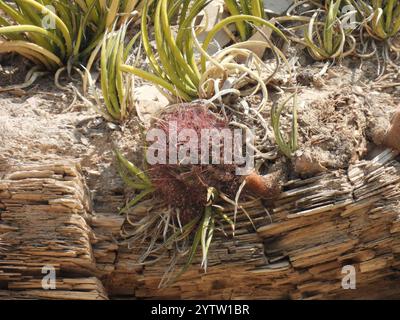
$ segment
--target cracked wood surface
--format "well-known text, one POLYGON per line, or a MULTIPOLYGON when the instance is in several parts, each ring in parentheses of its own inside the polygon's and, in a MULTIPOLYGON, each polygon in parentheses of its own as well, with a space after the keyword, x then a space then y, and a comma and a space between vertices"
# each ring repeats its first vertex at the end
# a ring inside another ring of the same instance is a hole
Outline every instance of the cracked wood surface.
POLYGON ((359 162, 346 170, 334 171, 307 179, 288 182, 281 196, 266 213, 259 201, 247 211, 253 221, 253 225, 244 214, 239 215, 235 238, 218 234, 210 250, 208 274, 199 269, 200 257, 196 257, 192 267, 174 285, 159 290, 158 285, 163 274, 167 258, 152 265, 142 266, 137 264, 138 251, 119 244, 119 231, 125 219, 115 212, 93 209, 98 201, 119 203, 122 195, 93 195, 86 185, 78 163, 62 161, 0 165, 0 299, 97 299, 118 298, 257 299, 392 298, 400 298, 400 165, 394 152, 386 150, 373 160, 359 162), (41 285, 43 265, 53 265, 57 274, 56 290, 43 290, 41 285), (357 290, 343 290, 341 286, 344 265, 353 265, 356 269, 357 290))

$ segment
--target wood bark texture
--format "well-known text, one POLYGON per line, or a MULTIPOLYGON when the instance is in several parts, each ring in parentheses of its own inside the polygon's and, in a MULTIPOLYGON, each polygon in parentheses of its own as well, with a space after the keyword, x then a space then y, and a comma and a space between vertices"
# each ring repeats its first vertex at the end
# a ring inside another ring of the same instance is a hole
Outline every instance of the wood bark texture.
POLYGON ((267 211, 259 200, 246 211, 251 220, 243 213, 238 214, 235 238, 218 232, 210 249, 208 270, 206 274, 199 268, 200 252, 187 272, 173 285, 160 289, 158 286, 169 257, 145 266, 137 264, 139 248, 128 248, 120 243, 120 231, 125 219, 116 212, 94 212, 91 192, 87 186, 77 163, 66 161, 0 165, 0 299, 100 299, 121 298, 246 299, 307 299, 400 298, 400 186, 400 164, 395 152, 387 150, 372 160, 358 162, 347 170, 326 173, 307 179, 291 181, 285 185, 282 195, 273 203, 267 203, 267 211), (42 283, 44 266, 53 266, 56 272, 56 290, 43 290, 42 283), (342 288, 343 266, 354 266, 356 273, 356 290, 342 288))

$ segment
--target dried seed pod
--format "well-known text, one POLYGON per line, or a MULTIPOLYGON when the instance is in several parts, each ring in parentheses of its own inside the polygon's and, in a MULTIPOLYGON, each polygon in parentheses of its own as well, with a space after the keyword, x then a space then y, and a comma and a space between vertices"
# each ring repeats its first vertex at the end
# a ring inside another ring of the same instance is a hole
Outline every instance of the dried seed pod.
POLYGON ((246 184, 246 190, 251 192, 260 197, 267 199, 272 199, 278 197, 282 190, 282 186, 281 182, 282 178, 282 171, 278 170, 278 171, 273 172, 266 175, 260 175, 255 172, 252 173, 245 178, 246 184))

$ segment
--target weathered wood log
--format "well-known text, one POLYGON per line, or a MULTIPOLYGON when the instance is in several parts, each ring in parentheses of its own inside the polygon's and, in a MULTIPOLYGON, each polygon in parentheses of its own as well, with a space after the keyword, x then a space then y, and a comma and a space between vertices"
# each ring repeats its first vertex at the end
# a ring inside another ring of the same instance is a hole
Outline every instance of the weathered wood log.
MULTIPOLYGON (((210 250, 208 273, 204 273, 199 266, 200 256, 196 257, 190 269, 174 284, 163 289, 158 288, 168 257, 146 266, 138 264, 138 254, 141 248, 128 248, 118 243, 120 229, 125 220, 115 212, 93 212, 91 198, 77 164, 70 162, 11 165, 0 169, 0 229, 4 251, 0 251, 0 299, 102 299, 118 297, 142 298, 273 299, 285 298, 298 299, 353 298, 400 298, 400 166, 396 152, 386 150, 373 160, 359 162, 346 170, 330 172, 307 179, 288 182, 284 187, 282 195, 273 203, 256 200, 246 210, 252 221, 243 213, 238 214, 235 238, 226 230, 228 236, 218 233, 210 250), (45 265, 54 267, 56 274, 56 290, 42 290, 42 269, 45 265), (343 266, 354 266, 356 274, 356 290, 345 290, 342 286, 343 266)), ((233 215, 233 208, 226 213, 233 215)), ((186 262, 182 260, 177 268, 186 262)))

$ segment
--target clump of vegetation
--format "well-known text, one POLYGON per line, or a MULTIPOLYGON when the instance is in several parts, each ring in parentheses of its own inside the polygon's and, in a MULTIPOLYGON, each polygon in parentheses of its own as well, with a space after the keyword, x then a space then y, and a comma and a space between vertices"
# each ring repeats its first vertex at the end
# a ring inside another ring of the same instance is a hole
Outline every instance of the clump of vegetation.
MULTIPOLYGON (((206 72, 206 64, 208 60, 219 69, 219 73, 213 77, 224 78, 231 69, 244 70, 244 66, 232 63, 223 65, 221 62, 207 54, 207 49, 217 32, 231 23, 248 21, 269 27, 282 37, 285 38, 282 32, 271 23, 261 18, 250 15, 231 16, 218 23, 210 32, 202 45, 198 44, 194 25, 195 19, 208 2, 204 0, 199 1, 181 0, 173 3, 169 0, 161 0, 156 4, 154 16, 154 35, 156 46, 156 52, 154 52, 150 43, 150 34, 148 24, 148 15, 149 5, 147 0, 144 4, 141 25, 143 46, 149 61, 152 72, 146 72, 134 67, 124 66, 120 69, 125 72, 129 72, 152 82, 165 89, 172 95, 183 101, 189 102, 199 98, 210 98, 219 90, 205 90, 204 87, 209 85, 210 72, 206 72), (176 33, 171 32, 172 20, 179 16, 176 33), (195 53, 196 48, 201 54, 201 60, 195 53), (205 91, 209 96, 203 96, 205 91)), ((247 67, 245 72, 253 74, 247 67)), ((224 82, 220 82, 221 88, 224 82)))
POLYGON ((399 33, 400 29, 400 3, 396 0, 373 0, 370 5, 367 1, 360 0, 355 0, 354 2, 363 18, 363 25, 371 37, 383 41, 387 41, 399 33))
POLYGON ((356 39, 351 35, 346 33, 342 25, 340 9, 341 0, 329 0, 328 2, 326 11, 324 11, 324 20, 321 21, 317 19, 319 14, 321 14, 321 10, 316 10, 311 18, 306 31, 305 32, 305 43, 311 56, 316 60, 321 60, 343 58, 353 53, 356 46, 356 39), (349 48, 345 49, 347 44, 349 48))
MULTIPOLYGON (((101 113, 112 120, 121 121, 125 119, 133 108, 134 104, 133 89, 134 86, 133 79, 130 75, 122 72, 121 69, 129 57, 129 52, 138 37, 134 37, 126 48, 124 43, 128 24, 124 23, 120 30, 105 34, 101 47, 100 61, 101 87, 103 98, 105 106, 105 110, 99 109, 101 113)), ((92 83, 92 87, 97 104, 99 106, 103 105, 97 95, 95 86, 92 83)), ((90 70, 92 61, 97 53, 97 49, 91 57, 88 69, 90 70)), ((85 76, 91 76, 88 71, 85 76)), ((86 81, 86 77, 83 79, 86 81)))
MULTIPOLYGON (((196 144, 198 154, 185 154, 184 163, 173 164, 168 155, 166 156, 167 164, 157 164, 149 166, 148 173, 157 194, 166 206, 172 208, 183 227, 193 237, 187 267, 191 262, 200 244, 202 249, 202 266, 207 270, 207 255, 213 236, 217 216, 224 218, 221 209, 214 205, 221 193, 234 197, 240 185, 242 177, 236 175, 236 165, 224 163, 224 144, 221 145, 218 164, 211 164, 213 155, 212 151, 212 140, 207 143, 210 153, 208 159, 203 159, 200 150, 200 141, 196 144), (190 164, 194 158, 210 164, 190 164)), ((164 131, 168 143, 170 137, 169 132, 174 128, 178 136, 185 130, 193 130, 200 139, 203 130, 221 130, 229 128, 227 120, 216 116, 205 105, 197 104, 185 104, 171 107, 152 127, 164 131)), ((167 143, 165 150, 166 154, 173 146, 167 143)), ((225 219, 228 223, 233 224, 229 219, 225 219)), ((193 140, 186 143, 193 144, 193 140)), ((181 153, 178 147, 177 153, 181 153)), ((182 143, 178 144, 182 148, 182 143)))
POLYGON ((363 58, 369 58, 376 55, 378 59, 378 66, 377 71, 378 77, 382 77, 388 65, 398 69, 398 65, 394 62, 399 59, 400 46, 396 45, 394 41, 399 34, 400 30, 400 4, 394 0, 376 0, 370 1, 356 0, 352 0, 352 4, 357 8, 358 13, 361 18, 361 31, 359 39, 360 49, 358 55, 363 58), (381 65, 381 60, 383 60, 383 68, 381 65), (369 46, 373 49, 368 50, 369 46), (393 52, 395 57, 393 59, 393 52))
MULTIPOLYGON (((207 269, 207 253, 213 237, 216 215, 233 225, 232 221, 223 214, 221 208, 213 205, 221 192, 233 197, 241 181, 241 177, 235 175, 235 165, 223 163, 223 146, 220 157, 221 163, 217 165, 190 164, 190 159, 194 156, 200 160, 200 141, 198 141, 197 149, 199 153, 188 155, 187 163, 172 164, 169 157, 169 151, 172 146, 168 144, 164 145, 167 164, 153 164, 148 167, 145 174, 124 158, 121 154, 117 153, 122 175, 127 185, 141 192, 122 210, 127 211, 151 194, 161 201, 164 207, 169 209, 163 211, 163 220, 168 221, 164 233, 164 240, 161 244, 156 242, 158 235, 155 231, 160 227, 157 221, 146 222, 150 217, 145 217, 141 224, 147 231, 142 234, 153 234, 151 252, 170 247, 172 243, 179 243, 184 240, 194 239, 184 254, 188 257, 186 267, 190 264, 200 244, 203 254, 202 266, 207 269)), ((213 113, 203 104, 187 104, 172 106, 152 125, 152 129, 157 129, 164 132, 168 142, 171 124, 178 135, 184 130, 192 129, 200 137, 204 129, 214 129, 219 130, 228 128, 228 122, 224 119, 217 116, 213 113)), ((133 239, 138 235, 136 231, 127 238, 133 239)), ((211 148, 211 141, 207 144, 211 148)), ((177 153, 181 152, 177 146, 177 153)), ((147 256, 142 257, 143 262, 147 256)))
MULTIPOLYGON (((194 2, 186 0, 177 1, 171 8, 169 0, 163 0, 150 7, 151 1, 144 1, 142 20, 141 24, 143 45, 151 67, 151 72, 127 63, 127 56, 138 35, 131 40, 125 48, 125 40, 127 25, 123 24, 119 29, 110 33, 106 33, 102 42, 101 67, 101 85, 108 118, 119 121, 125 118, 133 103, 131 97, 125 97, 124 92, 128 92, 129 83, 124 84, 123 79, 128 79, 122 73, 136 75, 161 87, 171 100, 190 101, 200 98, 210 99, 215 95, 223 94, 221 90, 227 77, 235 74, 239 78, 247 76, 259 82, 256 90, 261 87, 265 97, 264 104, 267 97, 267 90, 264 82, 258 74, 243 64, 234 63, 235 56, 246 56, 250 58, 252 54, 250 50, 244 49, 237 45, 233 46, 231 50, 221 51, 214 57, 210 57, 207 52, 207 47, 217 32, 228 24, 240 21, 251 21, 269 26, 280 35, 284 37, 282 33, 270 23, 260 18, 251 16, 232 16, 220 22, 209 33, 203 45, 198 43, 194 27, 195 18, 207 3, 203 1, 194 2), (154 13, 154 35, 156 47, 156 52, 151 48, 148 18, 150 8, 154 13), (173 19, 178 19, 177 31, 175 35, 171 31, 173 19), (211 65, 206 69, 207 59, 211 65), (196 55, 195 49, 203 56, 196 55)), ((99 46, 94 50, 87 66, 89 72, 101 46, 99 46)), ((260 70, 263 63, 258 57, 253 59, 254 68, 260 70)), ((84 89, 87 85, 88 71, 84 80, 84 89)), ((238 90, 231 89, 227 92, 238 92, 238 90)), ((96 98, 97 104, 101 105, 100 101, 96 98)), ((269 45, 274 46, 270 41, 269 45)))
MULTIPOLYGON (((148 149, 148 154, 164 154, 166 163, 155 163, 147 166, 143 172, 117 152, 121 175, 128 186, 137 192, 122 211, 128 215, 132 211, 141 210, 140 206, 146 206, 146 199, 153 197, 152 203, 160 203, 160 210, 144 217, 131 225, 140 227, 124 234, 130 246, 137 246, 139 242, 144 241, 149 244, 141 255, 140 261, 145 262, 150 253, 154 255, 175 245, 181 248, 179 256, 175 256, 171 261, 171 266, 177 262, 179 258, 186 257, 186 263, 184 268, 178 276, 190 265, 200 246, 202 250, 202 265, 206 270, 208 252, 213 236, 216 224, 226 223, 234 232, 236 218, 236 214, 230 218, 225 214, 221 204, 225 201, 236 206, 241 194, 245 197, 251 194, 263 197, 276 197, 280 191, 280 185, 277 177, 271 175, 263 177, 254 171, 244 177, 236 174, 237 165, 231 162, 225 163, 225 139, 219 137, 220 148, 214 154, 214 145, 219 143, 211 139, 206 143, 209 149, 208 158, 204 159, 203 150, 200 146, 203 130, 230 130, 229 122, 226 118, 222 118, 210 110, 205 103, 191 103, 171 106, 161 114, 150 128, 160 130, 165 134, 166 145, 157 145, 157 150, 148 149), (174 132, 174 136, 184 134, 188 129, 196 133, 197 141, 191 140, 170 144, 170 132, 174 132), (171 148, 174 154, 184 155, 184 159, 170 159, 171 148), (216 156, 220 163, 214 164, 216 156)), ((128 218, 129 224, 134 219, 128 218)), ((167 272, 170 280, 172 275, 167 272)))
MULTIPOLYGON (((193 218, 206 204, 206 200, 207 190, 211 187, 233 196, 240 184, 235 173, 236 166, 232 164, 224 164, 223 154, 224 150, 221 147, 218 164, 212 165, 212 154, 206 159, 202 159, 200 154, 186 154, 184 163, 169 164, 171 159, 167 153, 166 160, 167 164, 157 164, 149 167, 148 173, 155 187, 158 191, 158 195, 169 205, 182 210, 182 216, 193 218), (190 160, 196 160, 208 163, 204 165, 191 165, 190 160)), ((165 152, 174 147, 169 145, 170 133, 173 128, 179 136, 183 131, 189 129, 196 133, 196 137, 201 137, 203 130, 221 130, 229 128, 227 119, 218 117, 204 106, 200 105, 194 105, 182 104, 174 106, 173 110, 166 113, 152 126, 152 129, 160 129, 165 133, 167 143, 165 152)), ((212 149, 212 141, 208 141, 208 150, 212 149)), ((197 141, 196 146, 199 151, 201 141, 197 141)), ((182 220, 187 221, 186 217, 182 220)))
MULTIPOLYGON (((260 0, 242 1, 244 0, 225 0, 225 5, 230 13, 230 14, 235 16, 240 15, 249 15, 263 19, 266 19, 265 7, 264 6, 264 1, 260 0)), ((236 26, 242 41, 249 39, 254 31, 249 24, 244 21, 240 21, 236 23, 236 26)))
MULTIPOLYGON (((186 256, 187 262, 182 272, 190 265, 197 252, 198 247, 202 247, 202 265, 206 270, 208 252, 217 223, 227 223, 234 230, 239 199, 242 192, 262 197, 275 197, 280 191, 278 177, 262 177, 255 171, 246 177, 236 175, 237 166, 233 164, 225 164, 221 156, 220 164, 194 165, 190 163, 171 164, 166 158, 166 164, 148 165, 143 172, 117 152, 120 165, 120 171, 126 184, 135 190, 135 196, 122 211, 129 217, 129 212, 138 210, 147 204, 147 199, 151 198, 163 208, 155 215, 145 216, 135 223, 128 217, 127 222, 135 228, 123 233, 131 247, 144 241, 149 244, 141 254, 140 262, 146 263, 147 259, 166 249, 176 247, 168 271, 172 270, 179 257, 186 256), (228 218, 220 204, 221 200, 235 206, 234 218, 228 218)), ((148 20, 149 3, 145 0, 141 25, 143 45, 152 70, 150 72, 125 64, 123 57, 123 35, 120 30, 103 41, 102 68, 106 70, 102 76, 102 87, 108 98, 114 85, 113 70, 130 73, 152 82, 164 89, 179 100, 190 101, 201 98, 218 99, 226 92, 241 95, 240 91, 233 88, 223 89, 224 82, 230 76, 235 75, 239 78, 252 77, 256 83, 255 88, 246 90, 250 95, 262 88, 264 97, 258 109, 254 110, 256 118, 260 116, 266 105, 267 93, 266 83, 259 74, 262 66, 261 59, 253 55, 251 51, 238 44, 224 49, 211 57, 207 52, 208 47, 218 31, 230 24, 252 22, 256 31, 258 25, 265 25, 285 39, 283 33, 271 23, 258 16, 248 15, 233 15, 217 23, 211 30, 202 44, 197 41, 194 20, 206 4, 206 0, 194 2, 186 0, 178 1, 173 4, 168 0, 160 0, 154 7, 154 26, 155 50, 151 47, 148 20), (234 61, 239 56, 255 61, 256 71, 245 65, 234 61), (177 22, 176 33, 171 32, 174 18, 177 22), (196 56, 196 49, 202 56, 196 56), (113 49, 121 52, 113 54, 113 49)), ((175 105, 166 110, 152 124, 151 129, 159 129, 165 133, 168 141, 169 125, 175 123, 178 135, 181 130, 193 129, 199 137, 202 129, 229 129, 231 124, 227 117, 221 118, 200 103, 194 102, 175 105)), ((267 37, 268 45, 278 57, 278 51, 267 37)), ((249 128, 236 123, 242 129, 249 128)), ((171 273, 167 272, 167 277, 170 281, 171 273)), ((170 150, 168 144, 165 151, 170 150)), ((252 146, 260 154, 257 147, 252 146)))
POLYGON ((286 157, 290 158, 297 149, 298 147, 298 134, 297 111, 297 93, 291 95, 288 99, 281 104, 274 104, 271 111, 271 123, 274 133, 277 144, 280 150, 286 157), (280 122, 281 115, 285 107, 286 107, 290 100, 293 100, 292 119, 292 127, 289 141, 287 142, 284 137, 281 131, 281 127, 280 122))
POLYGON ((118 150, 115 150, 116 157, 118 162, 118 170, 120 175, 124 181, 126 185, 136 191, 139 191, 139 194, 132 199, 125 207, 121 212, 122 213, 126 212, 137 204, 148 195, 152 194, 155 190, 147 174, 141 170, 131 162, 126 159, 118 150))
POLYGON ((120 24, 129 18, 130 12, 141 4, 136 0, 98 0, 94 1, 84 0, 60 0, 56 1, 44 0, 15 0, 15 6, 9 5, 5 1, 0 0, 0 9, 7 15, 0 18, 0 35, 5 39, 0 41, 0 52, 15 52, 25 57, 41 67, 53 71, 65 66, 75 66, 85 62, 104 35, 120 18, 120 24))
POLYGON ((397 69, 400 49, 396 42, 400 29, 400 6, 397 1, 387 0, 328 0, 321 2, 308 0, 295 3, 288 11, 287 15, 273 18, 280 26, 290 40, 303 44, 314 60, 335 60, 342 59, 347 56, 353 55, 366 59, 376 56, 378 64, 377 72, 379 77, 383 75, 388 64, 397 69), (301 37, 298 31, 304 29, 304 37, 301 37), (282 23, 290 23, 283 27, 282 23), (295 22, 301 23, 295 26, 295 22), (383 68, 381 63, 383 58, 383 68))

